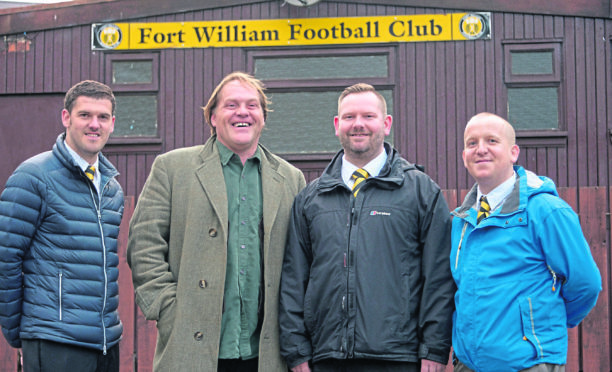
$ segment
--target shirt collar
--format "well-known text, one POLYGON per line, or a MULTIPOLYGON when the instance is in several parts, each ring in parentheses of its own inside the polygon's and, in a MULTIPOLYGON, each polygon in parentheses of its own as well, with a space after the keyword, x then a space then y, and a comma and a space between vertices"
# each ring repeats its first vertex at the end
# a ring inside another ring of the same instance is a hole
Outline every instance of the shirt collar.
MULTIPOLYGON (((386 162, 388 155, 384 149, 378 156, 373 159, 362 168, 366 170, 369 173, 370 177, 377 177, 384 166, 386 162)), ((342 160, 342 178, 345 184, 350 187, 355 182, 352 178, 352 174, 359 168, 346 159, 345 155, 343 155, 342 160)))
MULTIPOLYGON (((224 144, 217 140, 216 142, 218 147, 221 163, 224 167, 229 163, 233 156, 239 157, 235 153, 225 146, 224 144)), ((255 153, 248 159, 257 159, 261 164, 261 153, 258 145, 255 153)))
MULTIPOLYGON (((499 185, 494 189, 486 195, 487 199, 492 211, 498 208, 512 191, 516 180, 516 172, 513 171, 512 176, 499 185)), ((477 192, 477 203, 478 205, 481 196, 483 195, 478 185, 477 192)))

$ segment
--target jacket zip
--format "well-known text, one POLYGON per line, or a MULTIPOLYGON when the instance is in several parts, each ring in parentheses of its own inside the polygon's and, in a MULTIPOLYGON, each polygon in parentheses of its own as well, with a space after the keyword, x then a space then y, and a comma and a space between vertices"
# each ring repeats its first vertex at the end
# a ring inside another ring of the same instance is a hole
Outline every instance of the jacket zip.
POLYGON ((461 248, 463 239, 464 239, 464 235, 467 227, 468 222, 465 222, 462 230, 460 240, 458 246, 455 263, 455 268, 456 270, 458 266, 458 262, 461 248))
POLYGON ((104 185, 100 185, 101 189, 100 193, 96 192, 98 195, 98 204, 96 201, 93 190, 96 189, 90 181, 90 193, 96 210, 101 239, 103 251, 103 263, 104 285, 104 295, 102 309, 100 316, 101 316, 101 321, 103 333, 103 355, 107 355, 107 343, 106 328, 104 322, 104 316, 107 299, 108 279, 106 268, 107 264, 106 259, 106 249, 104 237, 100 207, 102 200, 102 192, 105 188, 108 182, 104 185))
MULTIPOLYGON (((343 310, 345 311, 345 315, 348 319, 350 315, 351 302, 350 287, 350 267, 354 264, 351 259, 351 243, 350 239, 351 233, 353 227, 355 216, 355 199, 351 193, 350 212, 349 229, 348 233, 349 239, 347 247, 347 251, 344 258, 347 272, 347 292, 346 296, 343 296, 342 303, 343 310)), ((348 328, 345 331, 346 338, 341 346, 341 352, 345 352, 349 358, 353 357, 353 351, 350 345, 352 344, 349 340, 348 328)))
POLYGON ((537 343, 537 346, 540 351, 540 358, 544 358, 544 354, 543 349, 535 331, 535 324, 533 314, 533 306, 531 298, 527 298, 529 305, 530 320, 531 324, 532 334, 537 343))
POLYGON ((547 265, 548 268, 552 276, 553 280, 552 291, 556 291, 556 285, 557 277, 555 271, 549 266, 551 265, 547 265))
POLYGON ((59 272, 59 292, 58 290, 59 296, 59 319, 61 322, 63 318, 62 311, 62 290, 63 284, 62 286, 63 273, 61 272, 59 272))

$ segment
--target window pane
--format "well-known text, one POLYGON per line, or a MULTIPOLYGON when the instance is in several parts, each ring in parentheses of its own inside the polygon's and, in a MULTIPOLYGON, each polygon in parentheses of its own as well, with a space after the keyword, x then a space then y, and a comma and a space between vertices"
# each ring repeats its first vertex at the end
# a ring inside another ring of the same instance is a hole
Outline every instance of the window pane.
POLYGON ((553 129, 558 129, 559 125, 558 112, 558 90, 555 86, 548 88, 508 88, 508 115, 510 123, 517 129, 530 130, 553 129))
POLYGON ((553 55, 552 51, 545 51, 543 52, 511 52, 511 70, 513 75, 532 75, 553 74, 553 55))
POLYGON ((323 57, 278 58, 260 58, 255 60, 255 74, 259 79, 264 80, 303 79, 312 80, 310 79, 377 77, 388 77, 387 55, 372 55, 370 56, 323 57))
MULTIPOLYGON (((261 137, 261 143, 275 153, 306 153, 335 152, 341 148, 339 141, 335 134, 333 119, 337 112, 337 102, 340 92, 308 92, 276 93, 268 94, 273 103, 271 107, 274 111, 269 113, 264 130, 261 137)), ((386 98, 389 113, 393 112, 392 90, 383 90, 379 92, 386 98)), ((389 142, 393 143, 392 133, 385 139, 389 142)))
POLYGON ((147 96, 116 96, 117 103, 115 127, 112 137, 158 137, 157 125, 157 97, 149 95, 147 96))
POLYGON ((153 64, 152 61, 112 61, 112 84, 127 84, 148 83, 152 83, 153 79, 152 74, 152 68, 153 64))

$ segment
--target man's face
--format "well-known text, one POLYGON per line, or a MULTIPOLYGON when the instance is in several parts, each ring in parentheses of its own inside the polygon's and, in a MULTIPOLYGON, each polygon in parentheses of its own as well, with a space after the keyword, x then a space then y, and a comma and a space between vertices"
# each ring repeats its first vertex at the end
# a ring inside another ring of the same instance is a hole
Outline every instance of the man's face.
POLYGON ((110 100, 106 99, 97 99, 85 96, 79 96, 75 101, 71 111, 62 110, 62 121, 63 125, 66 129, 66 143, 78 154, 91 165, 97 160, 98 154, 104 147, 114 129, 115 118, 112 114, 112 104, 110 100))
POLYGON ((486 194, 505 181, 513 174, 513 164, 518 160, 519 150, 517 145, 512 142, 512 127, 501 118, 491 115, 473 118, 466 127, 464 135, 464 149, 462 155, 465 166, 470 174, 478 183, 482 192, 486 194))
POLYGON ((252 155, 255 151, 262 131, 265 125, 263 110, 260 102, 260 98, 256 89, 248 85, 237 80, 234 80, 227 83, 219 92, 219 96, 218 103, 211 117, 211 124, 215 127, 218 139, 224 145, 238 155, 246 153, 252 155))
POLYGON ((384 114, 381 101, 373 92, 364 92, 362 93, 355 93, 347 95, 340 103, 338 116, 334 118, 335 133, 339 138, 348 160, 352 163, 358 166, 363 166, 380 154, 383 149, 384 137, 390 133, 392 122, 392 116, 384 114))

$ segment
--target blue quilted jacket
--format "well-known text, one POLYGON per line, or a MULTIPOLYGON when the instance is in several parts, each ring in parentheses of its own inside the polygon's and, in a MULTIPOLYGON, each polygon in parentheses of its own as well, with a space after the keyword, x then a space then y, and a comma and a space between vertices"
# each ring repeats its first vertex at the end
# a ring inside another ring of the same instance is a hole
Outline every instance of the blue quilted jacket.
POLYGON ((124 202, 122 189, 115 177, 119 174, 109 161, 100 154, 99 161, 102 194, 98 195, 93 185, 75 162, 64 144, 64 134, 60 134, 52 150, 36 155, 20 165, 9 179, 0 197, 0 323, 4 336, 12 347, 21 347, 21 339, 40 339, 102 350, 109 348, 118 343, 122 333, 122 326, 118 314, 118 269, 117 240, 124 202))

